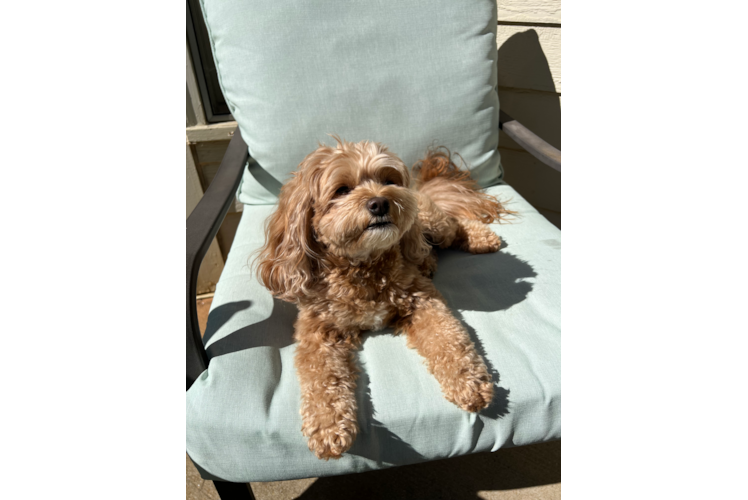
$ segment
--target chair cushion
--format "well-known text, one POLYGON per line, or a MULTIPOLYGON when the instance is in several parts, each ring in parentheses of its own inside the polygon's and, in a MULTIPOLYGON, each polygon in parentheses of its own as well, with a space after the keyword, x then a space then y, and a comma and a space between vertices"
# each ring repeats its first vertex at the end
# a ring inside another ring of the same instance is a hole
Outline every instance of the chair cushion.
MULTIPOLYGON (((251 1, 201 0, 221 86, 225 99, 258 166, 282 183, 318 142, 334 145, 334 140, 326 134, 336 134, 349 141, 371 140, 385 143, 410 166, 419 159, 429 145, 443 145, 460 153, 482 187, 496 184, 502 176, 498 149, 498 99, 497 88, 496 5, 494 0, 450 0, 416 1, 388 0, 265 0, 251 1)), ((262 177, 246 172, 238 194, 241 203, 276 203, 276 197, 262 187, 262 177)))
POLYGON ((362 370, 357 387, 359 434, 352 448, 339 460, 320 461, 310 452, 301 433, 300 390, 293 363, 295 345, 292 338, 296 306, 273 299, 252 275, 250 256, 263 242, 263 222, 274 206, 246 206, 214 297, 204 340, 211 359, 209 366, 187 393, 187 451, 195 463, 203 469, 205 477, 239 482, 281 480, 358 472, 556 439, 560 436, 560 232, 507 185, 498 185, 487 189, 519 214, 512 223, 491 226, 503 239, 502 249, 496 254, 473 255, 457 251, 440 251, 438 268, 434 281, 457 317, 463 321, 493 374, 496 381, 494 403, 479 414, 466 413, 443 398, 437 381, 430 375, 418 353, 406 347, 406 339, 387 330, 366 334, 358 358, 362 370))

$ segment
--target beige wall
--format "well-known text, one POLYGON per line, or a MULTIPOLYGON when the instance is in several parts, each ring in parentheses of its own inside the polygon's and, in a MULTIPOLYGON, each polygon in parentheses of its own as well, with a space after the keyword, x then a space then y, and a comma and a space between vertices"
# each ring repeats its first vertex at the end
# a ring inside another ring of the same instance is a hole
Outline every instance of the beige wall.
MULTIPOLYGON (((501 108, 552 145, 561 149, 561 0, 499 0, 497 40, 498 60, 498 89, 501 108)), ((207 126, 187 48, 187 179, 188 215, 214 176, 228 144, 235 122, 207 126)), ((502 132, 499 143, 505 174, 505 180, 552 222, 560 227, 561 219, 561 186, 560 173, 540 163, 502 132)), ((207 257, 198 286, 198 294, 212 291, 232 241, 241 211, 241 205, 232 207, 207 257)))
MULTIPOLYGON (((498 84, 500 103, 502 109, 552 145, 561 150, 561 0, 499 0, 497 45, 498 49, 498 84)), ((559 173, 536 160, 502 132, 499 141, 506 182, 512 186, 552 222, 560 227, 561 221, 561 177, 559 173)))

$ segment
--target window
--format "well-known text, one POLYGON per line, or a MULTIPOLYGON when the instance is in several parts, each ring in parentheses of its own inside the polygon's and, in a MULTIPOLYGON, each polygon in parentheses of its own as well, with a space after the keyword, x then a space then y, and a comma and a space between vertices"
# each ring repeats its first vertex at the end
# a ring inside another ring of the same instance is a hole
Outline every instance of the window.
POLYGON ((187 38, 191 54, 196 77, 200 91, 200 96, 208 123, 213 123, 234 120, 220 88, 218 77, 212 53, 207 29, 202 16, 199 0, 187 0, 187 38))

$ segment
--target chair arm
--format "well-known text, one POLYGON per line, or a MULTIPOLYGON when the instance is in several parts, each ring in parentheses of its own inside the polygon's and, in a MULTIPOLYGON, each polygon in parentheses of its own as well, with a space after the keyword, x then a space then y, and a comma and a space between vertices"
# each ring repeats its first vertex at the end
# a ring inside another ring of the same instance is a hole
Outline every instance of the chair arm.
POLYGON ((186 221, 187 273, 187 339, 186 376, 188 389, 208 366, 208 358, 202 342, 197 314, 196 293, 198 272, 202 261, 209 247, 229 209, 241 179, 249 156, 248 149, 237 127, 215 177, 199 202, 186 221))
POLYGON ((561 152, 543 140, 503 111, 500 111, 500 119, 499 128, 526 150, 540 161, 560 172, 561 170, 561 152))

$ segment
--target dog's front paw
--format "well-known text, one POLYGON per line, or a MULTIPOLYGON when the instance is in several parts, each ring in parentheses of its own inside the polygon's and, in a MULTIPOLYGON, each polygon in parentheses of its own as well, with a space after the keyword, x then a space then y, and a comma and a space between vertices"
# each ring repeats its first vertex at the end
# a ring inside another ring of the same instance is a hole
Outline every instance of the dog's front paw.
POLYGON ((463 236, 461 245, 461 249, 475 254, 488 253, 492 253, 498 251, 501 245, 501 240, 488 226, 479 221, 471 220, 460 220, 463 236))
POLYGON ((471 381, 464 389, 456 394, 455 403, 463 410, 471 412, 478 412, 489 405, 493 397, 493 382, 489 382, 471 381))
POLYGON ((481 363, 476 363, 468 368, 464 368, 458 377, 452 379, 449 384, 442 385, 444 392, 447 399, 466 411, 473 412, 478 412, 489 405, 493 397, 494 385, 492 379, 485 366, 481 363))
POLYGON ((346 419, 340 421, 323 427, 314 422, 304 423, 302 430, 304 436, 308 437, 308 448, 320 459, 339 459, 345 451, 349 449, 354 441, 358 430, 356 423, 346 419))

